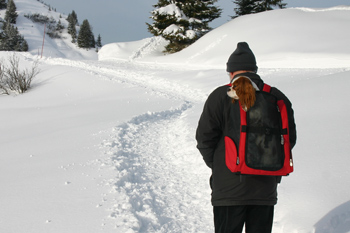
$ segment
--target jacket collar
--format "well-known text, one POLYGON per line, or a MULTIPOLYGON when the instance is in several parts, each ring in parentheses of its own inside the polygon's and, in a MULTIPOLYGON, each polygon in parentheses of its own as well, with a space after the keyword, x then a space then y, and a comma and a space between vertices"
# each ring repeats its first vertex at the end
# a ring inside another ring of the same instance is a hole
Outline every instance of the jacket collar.
POLYGON ((254 82, 260 90, 262 90, 264 85, 264 83, 262 79, 261 79, 259 75, 253 72, 244 72, 246 73, 241 73, 234 76, 233 79, 234 79, 240 76, 246 76, 254 82))

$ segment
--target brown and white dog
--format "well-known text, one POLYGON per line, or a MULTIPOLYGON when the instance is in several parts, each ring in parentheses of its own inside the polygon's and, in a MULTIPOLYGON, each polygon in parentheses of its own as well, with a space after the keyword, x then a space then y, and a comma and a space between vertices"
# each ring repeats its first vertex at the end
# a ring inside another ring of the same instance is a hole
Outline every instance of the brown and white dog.
POLYGON ((231 86, 228 90, 227 95, 232 98, 232 103, 233 103, 237 100, 239 100, 243 109, 247 112, 254 104, 256 99, 255 95, 255 91, 259 89, 255 83, 249 78, 245 76, 239 76, 231 81, 231 86))

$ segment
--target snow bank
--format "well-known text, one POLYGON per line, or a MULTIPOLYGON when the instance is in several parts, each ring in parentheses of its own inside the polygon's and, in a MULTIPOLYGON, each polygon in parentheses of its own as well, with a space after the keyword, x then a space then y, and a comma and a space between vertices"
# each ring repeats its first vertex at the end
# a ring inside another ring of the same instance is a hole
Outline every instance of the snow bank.
POLYGON ((143 58, 144 57, 154 57, 152 56, 158 57, 163 56, 164 47, 166 46, 167 42, 161 37, 150 37, 152 38, 147 38, 139 41, 119 43, 114 43, 108 44, 102 47, 98 54, 99 60, 108 60, 112 59, 129 61, 143 58))
MULTIPOLYGON (((350 46, 348 46, 350 39, 350 31, 345 29, 350 27, 350 6, 342 6, 326 9, 316 9, 296 8, 277 10, 251 15, 242 16, 235 19, 208 33, 195 43, 189 47, 178 53, 166 56, 155 56, 151 54, 143 56, 137 61, 165 63, 178 63, 209 68, 224 68, 227 59, 236 47, 237 42, 243 41, 247 41, 257 57, 258 67, 263 68, 273 67, 286 68, 332 68, 347 67, 350 62, 350 46)), ((109 58, 124 59, 123 53, 119 54, 118 50, 110 57, 111 51, 100 50, 99 59, 109 58)), ((124 42, 123 47, 128 46, 124 42)))

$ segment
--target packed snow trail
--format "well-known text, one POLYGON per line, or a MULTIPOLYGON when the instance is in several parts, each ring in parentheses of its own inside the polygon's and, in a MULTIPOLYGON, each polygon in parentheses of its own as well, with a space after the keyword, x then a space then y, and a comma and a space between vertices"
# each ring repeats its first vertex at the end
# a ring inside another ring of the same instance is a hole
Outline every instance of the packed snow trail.
MULTIPOLYGON (((122 121, 118 120, 108 129, 109 136, 100 137, 99 154, 90 165, 101 173, 98 184, 104 187, 101 193, 102 199, 97 208, 107 210, 98 229, 102 232, 213 232, 213 223, 208 180, 210 171, 205 165, 195 147, 194 137, 196 124, 204 101, 210 92, 209 87, 217 87, 223 79, 219 70, 191 70, 190 68, 171 65, 167 67, 155 64, 148 64, 125 62, 72 61, 64 59, 47 59, 42 61, 57 66, 69 66, 83 71, 107 83, 116 83, 142 99, 152 98, 152 102, 144 101, 146 108, 132 109, 133 115, 128 114, 122 121), (160 106, 155 107, 156 100, 161 98, 160 106), (212 75, 220 76, 216 79, 211 79, 212 75), (149 112, 147 108, 157 109, 149 112), (139 95, 138 91, 144 94, 139 95)), ((299 172, 284 181, 279 188, 280 197, 274 222, 274 232, 310 232, 315 222, 323 216, 333 219, 342 213, 341 211, 327 215, 327 210, 344 202, 348 198, 330 198, 323 191, 323 185, 311 182, 316 176, 307 173, 310 162, 305 162, 305 157, 299 164, 299 172), (310 195, 310 190, 299 191, 300 185, 309 188, 310 184, 322 191, 312 191, 323 200, 328 200, 326 204, 318 205, 318 200, 308 200, 304 197, 310 195), (298 206, 304 206, 306 202, 314 206, 304 210, 309 214, 300 215, 298 206), (320 210, 317 216, 310 214, 316 206, 320 210)), ((275 84, 283 90, 289 90, 294 101, 296 113, 299 112, 301 135, 308 135, 310 123, 302 120, 302 113, 309 113, 305 110, 316 103, 305 102, 305 96, 299 97, 300 82, 305 89, 302 93, 309 93, 310 88, 315 86, 314 80, 328 80, 330 75, 337 77, 337 72, 342 81, 333 83, 335 90, 340 90, 339 84, 346 80, 348 69, 261 69, 260 73, 266 77, 266 83, 275 84)), ((307 141, 314 141, 313 133, 310 140, 301 140, 295 154, 310 150, 307 141)), ((324 90, 332 86, 326 82, 318 82, 321 86, 315 90, 324 90)), ((327 220, 322 219, 321 223, 326 226, 337 227, 327 220)), ((324 116, 322 123, 329 117, 323 113, 318 116, 324 116)), ((329 163, 327 162, 324 169, 328 171, 329 163)), ((134 104, 124 105, 134 108, 134 104)), ((323 96, 321 92, 314 96, 323 96)), ((315 106, 315 110, 323 108, 315 106)), ((338 191, 338 196, 344 195, 338 191)), ((120 98, 128 101, 119 94, 120 98)), ((339 169, 339 178, 342 170, 339 169)))
POLYGON ((206 96, 198 90, 192 87, 191 88, 155 75, 152 67, 121 62, 117 63, 100 63, 88 61, 71 61, 63 59, 50 59, 45 62, 57 65, 68 65, 84 70, 101 78, 122 83, 127 87, 137 86, 148 89, 150 95, 157 95, 183 103, 179 106, 170 106, 165 111, 143 113, 115 127, 109 137, 100 146, 105 156, 99 160, 100 166, 106 169, 113 168, 115 177, 104 181, 106 186, 110 188, 110 192, 104 194, 104 205, 108 206, 109 216, 104 219, 101 228, 105 230, 113 228, 120 232, 213 232, 208 180, 209 176, 209 170, 204 164, 195 146, 194 134, 195 130, 188 121, 188 115, 193 113, 193 105, 204 100, 206 96))
POLYGON ((110 161, 117 170, 116 181, 110 184, 114 191, 114 206, 111 217, 115 219, 118 232, 198 232, 199 228, 206 232, 211 232, 211 225, 210 208, 208 211, 209 196, 207 192, 208 186, 203 177, 208 177, 205 169, 198 169, 198 164, 202 163, 196 153, 193 143, 193 133, 184 118, 191 105, 186 103, 179 108, 156 113, 148 113, 138 116, 115 128, 115 137, 105 141, 104 145, 108 148, 107 153, 110 153, 110 161), (198 218, 199 213, 203 218, 198 218))
POLYGON ((55 65, 72 66, 90 73, 103 79, 125 84, 128 87, 134 86, 146 88, 153 94, 164 96, 171 99, 184 99, 193 102, 203 102, 206 98, 207 95, 202 90, 191 87, 182 83, 178 79, 164 78, 169 76, 169 74, 174 73, 178 72, 182 74, 184 70, 191 70, 187 67, 178 67, 174 65, 170 66, 127 62, 128 61, 120 61, 116 60, 111 62, 107 61, 102 62, 89 60, 83 61, 73 61, 68 59, 58 58, 49 58, 44 61, 48 64, 55 65))

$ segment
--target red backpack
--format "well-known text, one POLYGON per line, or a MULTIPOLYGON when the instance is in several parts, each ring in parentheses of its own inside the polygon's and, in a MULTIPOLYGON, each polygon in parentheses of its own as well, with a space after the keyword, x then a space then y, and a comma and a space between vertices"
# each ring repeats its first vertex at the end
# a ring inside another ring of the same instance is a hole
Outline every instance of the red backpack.
POLYGON ((293 162, 289 137, 289 129, 287 108, 283 100, 279 100, 270 93, 272 87, 264 83, 263 91, 256 91, 256 101, 253 107, 246 112, 239 103, 240 113, 240 130, 239 139, 234 141, 229 132, 225 137, 225 159, 227 167, 234 173, 252 175, 286 176, 293 171, 293 162))

